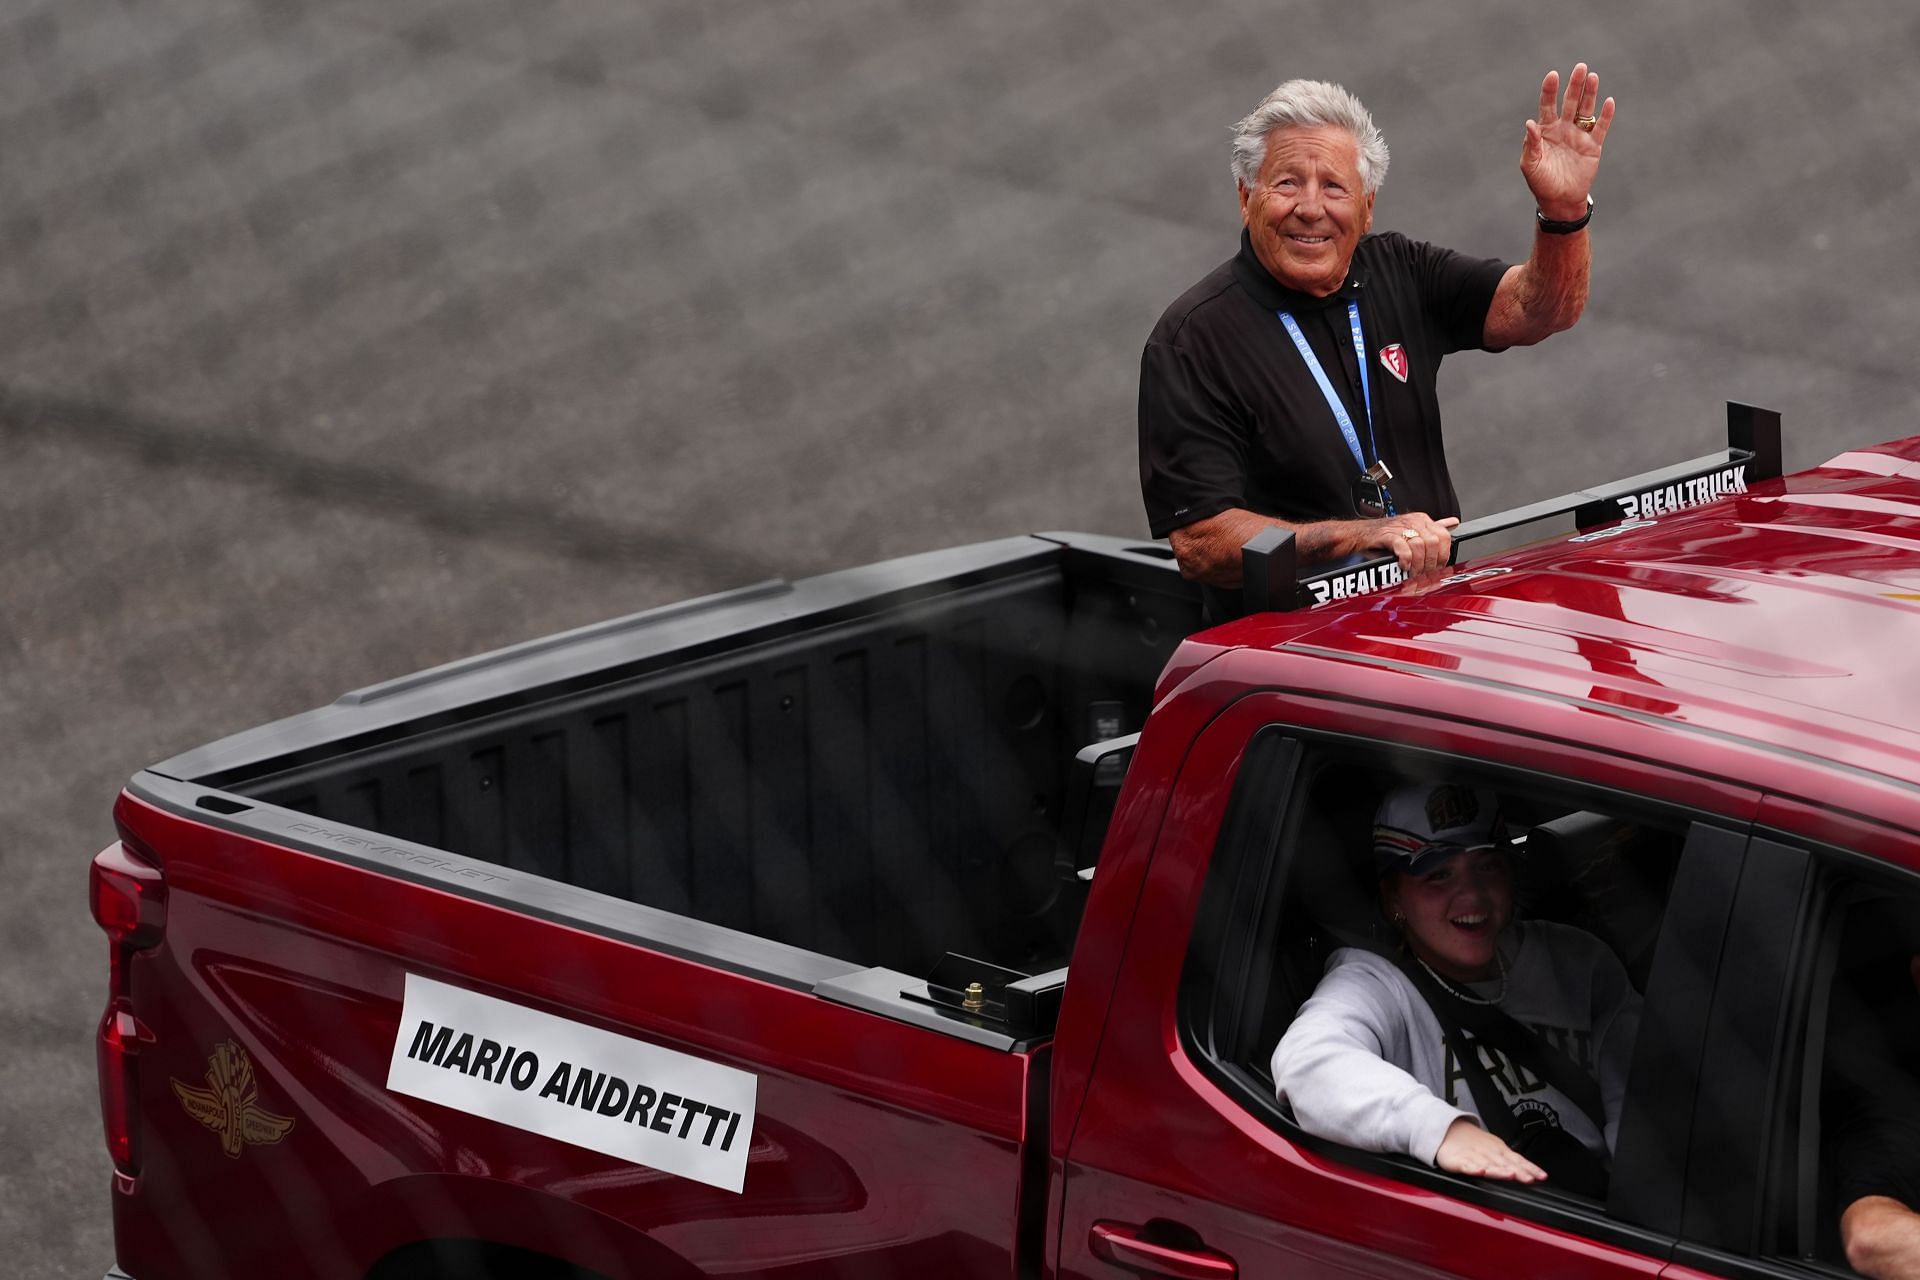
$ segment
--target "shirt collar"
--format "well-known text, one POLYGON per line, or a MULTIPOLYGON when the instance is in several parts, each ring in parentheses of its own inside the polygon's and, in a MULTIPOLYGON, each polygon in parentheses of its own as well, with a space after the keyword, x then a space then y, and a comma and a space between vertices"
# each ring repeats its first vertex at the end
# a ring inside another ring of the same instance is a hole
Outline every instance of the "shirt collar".
POLYGON ((1346 302, 1364 288, 1366 273, 1358 246, 1349 267, 1347 280, 1340 289, 1325 297, 1316 297, 1290 288, 1277 281, 1259 260, 1252 247, 1249 232, 1243 227, 1240 238, 1240 248, 1232 263, 1235 277, 1260 306, 1269 311, 1312 312, 1346 302))

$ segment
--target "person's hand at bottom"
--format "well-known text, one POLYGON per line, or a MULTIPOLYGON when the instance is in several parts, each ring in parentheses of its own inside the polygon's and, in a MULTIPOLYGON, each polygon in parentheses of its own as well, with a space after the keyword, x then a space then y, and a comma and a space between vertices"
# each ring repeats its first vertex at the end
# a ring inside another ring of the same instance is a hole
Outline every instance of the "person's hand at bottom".
POLYGON ((1445 1171, 1492 1179, 1529 1183, 1546 1180, 1548 1175, 1544 1170, 1514 1151, 1502 1139, 1462 1116, 1451 1123, 1435 1156, 1435 1165, 1445 1171))

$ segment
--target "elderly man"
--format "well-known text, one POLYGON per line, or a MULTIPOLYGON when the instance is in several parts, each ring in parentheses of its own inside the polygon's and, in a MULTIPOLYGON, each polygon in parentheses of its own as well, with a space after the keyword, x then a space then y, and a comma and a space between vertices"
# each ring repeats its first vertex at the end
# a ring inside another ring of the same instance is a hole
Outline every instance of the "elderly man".
POLYGON ((1557 71, 1543 78, 1537 119, 1527 120, 1520 168, 1538 206, 1532 255, 1521 265, 1474 259, 1391 232, 1368 234, 1389 151, 1365 107, 1339 85, 1297 79, 1281 85, 1235 127, 1232 160, 1244 225, 1239 253, 1181 296, 1158 321, 1143 354, 1139 410, 1142 486, 1152 534, 1169 539, 1184 575, 1206 584, 1213 617, 1237 615, 1241 546, 1269 524, 1293 529, 1303 562, 1391 552, 1410 576, 1445 566, 1460 507, 1444 459, 1435 377, 1444 354, 1469 347, 1496 350, 1534 343, 1577 322, 1588 293, 1590 191, 1616 107, 1599 99, 1599 78, 1580 63, 1569 77, 1563 101, 1557 71))

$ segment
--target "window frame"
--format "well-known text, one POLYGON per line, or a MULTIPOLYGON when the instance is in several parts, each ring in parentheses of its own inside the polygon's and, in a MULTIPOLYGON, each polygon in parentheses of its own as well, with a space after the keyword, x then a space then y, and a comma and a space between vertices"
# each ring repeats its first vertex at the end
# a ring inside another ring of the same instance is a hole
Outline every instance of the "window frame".
MULTIPOLYGON (((1634 1076, 1698 1080, 1701 1047, 1720 969, 1717 939, 1724 935, 1752 824, 1735 816, 1651 798, 1613 786, 1446 749, 1274 722, 1254 732, 1238 772, 1202 893, 1180 980, 1175 1024, 1188 1059, 1244 1111, 1289 1143, 1356 1169, 1639 1253, 1666 1258, 1679 1242, 1684 1176, 1642 1178, 1626 1201, 1614 1194, 1599 1212, 1592 1201, 1544 1188, 1522 1188, 1451 1175, 1404 1157, 1362 1151, 1307 1134, 1286 1114, 1266 1082, 1242 1064, 1249 1023, 1247 977, 1260 954, 1271 955, 1299 847, 1301 770, 1329 752, 1372 757, 1384 767, 1412 762, 1460 771, 1491 785, 1589 797, 1594 807, 1651 819, 1685 833, 1650 972, 1649 987, 1691 960, 1700 970, 1671 1003, 1671 1017, 1693 1010, 1691 1042, 1676 1044, 1650 1069, 1648 1039, 1635 1051, 1634 1076), (1708 945, 1688 945, 1704 933, 1708 945)), ((1650 1114, 1641 1090, 1630 1090, 1627 1105, 1639 1127, 1680 1124, 1685 1129, 1680 1161, 1690 1160, 1694 1097, 1689 1089, 1681 1106, 1650 1114)), ((1673 779, 1686 771, 1636 760, 1635 767, 1673 779)))
MULTIPOLYGON (((1850 1267, 1803 1252, 1818 1245, 1819 1086, 1827 1049, 1826 1016, 1846 908, 1889 891, 1920 901, 1920 870, 1846 846, 1773 826, 1764 810, 1754 843, 1788 851, 1802 860, 1804 869, 1789 946, 1769 959, 1764 934, 1787 918, 1779 902, 1747 902, 1741 909, 1749 917, 1736 936, 1750 941, 1729 951, 1729 963, 1749 973, 1756 964, 1778 963, 1777 1017, 1768 1018, 1763 1004, 1744 1007, 1733 984, 1717 998, 1713 1016, 1725 1036, 1768 1045, 1764 1061, 1751 1060, 1734 1088, 1744 1105, 1720 1118, 1725 1126, 1752 1132, 1758 1173, 1748 1218, 1705 1173, 1689 1179, 1688 1203, 1697 1210, 1675 1259, 1744 1280, 1762 1277, 1858 1277, 1850 1267)), ((1876 822, 1865 825, 1880 840, 1920 840, 1915 833, 1876 822)), ((1839 826, 1858 825, 1860 820, 1833 814, 1839 826)))

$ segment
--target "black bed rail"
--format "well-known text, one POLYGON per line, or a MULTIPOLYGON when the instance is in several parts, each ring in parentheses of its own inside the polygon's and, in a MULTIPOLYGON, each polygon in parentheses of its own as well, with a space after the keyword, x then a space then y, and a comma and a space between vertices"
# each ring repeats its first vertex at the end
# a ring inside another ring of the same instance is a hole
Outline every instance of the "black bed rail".
MULTIPOLYGON (((1450 561, 1457 562, 1462 544, 1569 514, 1579 534, 1618 522, 1621 529, 1641 526, 1662 515, 1747 490, 1747 485, 1782 475, 1781 419, 1778 412, 1729 401, 1726 449, 1608 483, 1468 521, 1454 528, 1450 561)), ((1405 580, 1395 558, 1389 555, 1358 562, 1347 562, 1302 575, 1291 529, 1269 527, 1243 545, 1243 598, 1244 612, 1286 611, 1385 589, 1405 580)))

